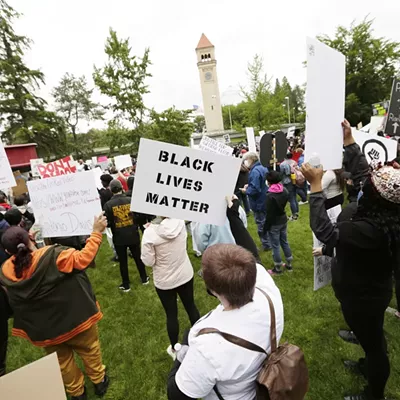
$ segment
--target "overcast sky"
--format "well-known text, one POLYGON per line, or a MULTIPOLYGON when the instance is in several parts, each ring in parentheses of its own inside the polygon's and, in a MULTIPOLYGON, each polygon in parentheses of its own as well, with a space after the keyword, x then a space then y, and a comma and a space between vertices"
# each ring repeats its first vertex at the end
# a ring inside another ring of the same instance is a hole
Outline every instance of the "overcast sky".
POLYGON ((150 58, 153 64, 150 71, 153 76, 148 81, 151 92, 146 99, 146 105, 160 111, 173 105, 183 109, 201 104, 201 94, 196 61, 195 49, 203 31, 215 46, 222 103, 230 103, 238 100, 236 93, 240 84, 246 84, 246 66, 256 53, 263 55, 267 74, 275 79, 287 76, 292 85, 304 83, 306 72, 302 64, 305 59, 305 36, 315 36, 322 33, 332 35, 339 24, 349 26, 353 20, 361 21, 368 13, 375 21, 374 27, 377 35, 400 41, 400 0, 387 0, 383 3, 372 0, 283 0, 277 1, 255 0, 205 0, 201 1, 175 0, 9 0, 11 5, 24 14, 15 26, 17 33, 26 35, 35 41, 26 57, 29 67, 42 69, 46 77, 46 86, 40 93, 51 103, 50 92, 65 72, 81 75, 86 75, 92 85, 93 65, 102 66, 106 61, 104 45, 110 27, 116 30, 120 37, 129 37, 134 54, 141 55, 146 47, 150 47, 150 58))

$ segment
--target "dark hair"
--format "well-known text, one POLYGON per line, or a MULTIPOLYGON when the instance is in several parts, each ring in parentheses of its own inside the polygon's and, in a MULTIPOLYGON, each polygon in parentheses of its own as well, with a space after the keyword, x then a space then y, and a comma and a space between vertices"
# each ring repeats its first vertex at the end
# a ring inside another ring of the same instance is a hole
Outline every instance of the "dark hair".
POLYGON ((272 171, 268 172, 266 178, 269 184, 276 184, 281 182, 282 178, 281 174, 278 172, 274 170, 270 170, 272 171))
POLYGON ((202 258, 203 278, 208 289, 219 295, 223 295, 232 307, 239 308, 247 304, 253 300, 257 273, 255 257, 250 252, 239 246, 228 244, 218 244, 208 248, 204 253, 202 258))
POLYGON ((127 180, 127 185, 129 190, 133 190, 133 187, 135 178, 132 176, 130 176, 127 180))
MULTIPOLYGON (((390 202, 381 197, 375 188, 370 177, 365 182, 363 188, 363 196, 360 198, 358 207, 354 219, 365 219, 367 218, 373 221, 380 231, 385 235, 388 245, 388 250, 395 258, 399 249, 400 237, 400 205, 395 203, 390 202)), ((398 262, 395 259, 394 262, 398 262)))
POLYGON ((28 232, 23 229, 19 227, 11 227, 6 230, 2 236, 2 244, 5 250, 11 254, 16 256, 14 260, 13 259, 15 275, 17 278, 21 278, 24 270, 31 265, 32 259, 31 251, 29 247, 30 240, 28 232))
POLYGON ((10 208, 5 214, 5 219, 9 224, 11 226, 17 226, 21 223, 22 219, 22 213, 16 208, 10 208))
POLYGON ((9 202, 6 200, 8 200, 6 194, 5 194, 2 192, 0 192, 0 203, 5 203, 9 202))
POLYGON ((293 158, 293 154, 290 152, 288 152, 286 156, 287 159, 292 159, 293 158))
POLYGON ((332 171, 336 174, 336 182, 339 186, 342 191, 344 191, 345 187, 345 180, 343 174, 344 170, 342 169, 337 169, 332 171))
POLYGON ((17 206, 23 206, 25 204, 26 198, 24 195, 19 195, 21 196, 16 196, 14 199, 14 204, 17 206))
POLYGON ((100 179, 102 183, 103 187, 108 188, 108 187, 113 179, 113 177, 109 174, 105 174, 101 175, 100 179))

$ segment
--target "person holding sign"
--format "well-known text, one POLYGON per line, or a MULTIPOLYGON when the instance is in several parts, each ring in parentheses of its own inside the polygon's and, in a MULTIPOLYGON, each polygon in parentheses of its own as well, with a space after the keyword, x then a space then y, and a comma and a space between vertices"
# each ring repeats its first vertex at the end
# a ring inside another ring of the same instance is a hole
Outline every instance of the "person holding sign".
MULTIPOLYGON (((383 328, 385 313, 392 297, 392 286, 393 268, 399 263, 400 249, 400 170, 390 166, 380 166, 364 176, 355 168, 352 172, 359 177, 363 183, 362 190, 358 194, 358 201, 349 205, 339 216, 337 226, 331 223, 325 207, 325 199, 322 192, 322 168, 314 168, 307 164, 302 166, 302 172, 311 185, 310 208, 310 221, 311 227, 317 238, 326 245, 326 255, 333 256, 333 249, 337 249, 332 261, 332 285, 336 296, 340 303, 345 320, 357 338, 367 357, 357 362, 346 362, 345 365, 357 371, 362 371, 368 381, 368 386, 364 392, 355 396, 344 397, 348 400, 377 400, 384 399, 385 387, 390 374, 390 368, 385 337, 383 328)), ((349 124, 346 120, 343 124, 344 132, 345 156, 349 156, 348 152, 352 152, 356 163, 363 169, 360 159, 361 149, 355 144, 349 124)))
POLYGON ((77 353, 82 359, 87 374, 93 383, 97 396, 104 396, 110 384, 102 362, 97 323, 103 318, 85 270, 94 261, 102 240, 102 233, 107 225, 106 218, 102 215, 96 217, 93 226, 93 231, 84 249, 79 251, 57 245, 44 247, 36 250, 25 230, 19 227, 11 227, 3 234, 2 243, 5 249, 12 256, 3 264, 0 274, 0 284, 7 289, 10 305, 14 313, 13 335, 28 340, 36 346, 44 348, 48 354, 56 352, 57 354, 66 390, 73 400, 87 400, 84 375, 75 363, 74 354, 77 353))
POLYGON ((111 229, 113 236, 113 242, 120 266, 120 270, 122 282, 118 289, 124 292, 128 292, 131 290, 129 277, 127 249, 130 249, 140 275, 141 279, 143 285, 147 285, 149 281, 143 261, 141 260, 140 239, 138 228, 135 224, 133 214, 130 209, 131 198, 123 194, 123 188, 121 182, 116 179, 110 182, 110 189, 113 194, 113 198, 106 203, 104 207, 104 211, 108 221, 108 225, 111 229))

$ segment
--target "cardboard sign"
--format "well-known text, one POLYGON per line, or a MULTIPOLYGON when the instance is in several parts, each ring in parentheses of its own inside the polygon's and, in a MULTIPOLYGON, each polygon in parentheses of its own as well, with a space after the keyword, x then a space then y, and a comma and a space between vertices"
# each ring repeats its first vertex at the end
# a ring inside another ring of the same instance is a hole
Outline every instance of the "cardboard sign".
POLYGON ((45 164, 43 158, 39 158, 37 159, 31 159, 30 162, 32 175, 36 177, 40 177, 41 176, 37 167, 39 165, 45 164))
POLYGON ((131 210, 147 214, 169 217, 209 224, 224 225, 226 218, 226 202, 225 197, 233 193, 241 163, 240 158, 222 156, 218 154, 141 138, 140 144, 131 206, 131 210))
POLYGON ((393 161, 397 156, 397 141, 378 136, 372 135, 359 131, 353 129, 353 136, 356 142, 360 147, 366 158, 369 164, 376 162, 380 162, 384 163, 389 161, 393 161))
POLYGON ((14 197, 19 196, 23 194, 28 193, 28 189, 26 183, 26 181, 19 170, 13 172, 13 174, 16 182, 16 186, 12 187, 14 197))
POLYGON ((234 149, 230 147, 225 145, 225 144, 215 140, 207 136, 203 136, 200 143, 198 147, 201 150, 216 153, 222 155, 228 156, 232 156, 233 150, 234 149))
POLYGON ((0 378, 0 398, 6 400, 66 400, 66 396, 61 373, 56 352, 51 354, 6 375, 0 378))
POLYGON ((130 155, 122 155, 114 157, 114 159, 115 165, 117 170, 120 171, 126 168, 131 167, 132 167, 132 161, 130 155))
POLYGON ((5 151, 4 146, 1 140, 0 141, 0 190, 3 189, 7 189, 16 186, 16 182, 9 162, 7 155, 5 151))
MULTIPOLYGON (((314 258, 314 292, 322 288, 331 283, 332 278, 331 271, 331 266, 332 258, 327 256, 319 256, 314 258)), ((337 219, 340 214, 342 210, 340 205, 332 208, 327 211, 329 217, 332 223, 336 223, 337 219)), ((323 247, 323 243, 319 241, 313 233, 313 248, 323 247)))
POLYGON ((390 103, 386 124, 384 132, 388 135, 393 136, 400 135, 400 79, 395 77, 393 84, 390 103))
POLYGON ((256 147, 256 145, 254 133, 254 129, 251 127, 246 127, 246 131, 248 147, 250 152, 254 152, 255 153, 257 152, 256 147))
POLYGON ((342 168, 343 131, 341 125, 344 119, 345 99, 345 59, 344 55, 315 39, 307 38, 307 66, 306 117, 305 154, 305 159, 307 163, 314 154, 318 155, 325 170, 342 168))
POLYGON ((36 217, 42 228, 44 237, 57 237, 86 235, 92 232, 94 217, 100 215, 101 211, 101 207, 93 170, 75 174, 71 174, 40 180, 32 181, 28 182, 28 186, 33 209, 36 217))
POLYGON ((75 163, 72 156, 68 156, 63 158, 46 164, 38 165, 37 166, 39 173, 42 178, 47 178, 59 176, 69 174, 74 174, 77 170, 75 163))

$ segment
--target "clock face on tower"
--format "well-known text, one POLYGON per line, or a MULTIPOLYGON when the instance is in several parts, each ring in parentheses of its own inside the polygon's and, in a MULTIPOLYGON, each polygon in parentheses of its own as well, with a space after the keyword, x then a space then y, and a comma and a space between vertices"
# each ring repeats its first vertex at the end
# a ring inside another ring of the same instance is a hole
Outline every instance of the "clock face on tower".
POLYGON ((211 72, 206 72, 205 75, 205 80, 208 81, 212 80, 213 77, 211 72))

